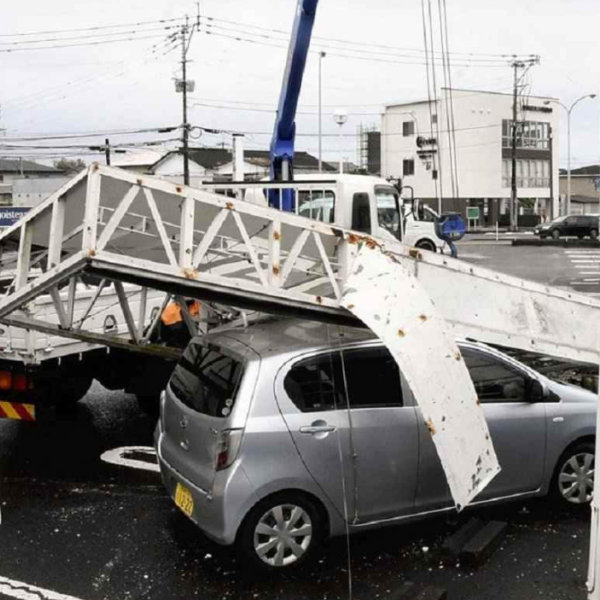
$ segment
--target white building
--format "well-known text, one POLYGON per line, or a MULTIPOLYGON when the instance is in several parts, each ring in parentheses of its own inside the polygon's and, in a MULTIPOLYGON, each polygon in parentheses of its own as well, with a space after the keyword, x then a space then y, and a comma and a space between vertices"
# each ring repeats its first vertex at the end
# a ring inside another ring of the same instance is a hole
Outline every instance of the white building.
MULTIPOLYGON (((442 88, 438 102, 428 100, 386 106, 382 121, 382 173, 385 178, 401 178, 403 185, 413 187, 414 195, 438 209, 441 195, 441 211, 459 211, 466 215, 466 206, 480 207, 480 225, 508 225, 511 188, 512 119, 513 99, 512 94, 442 88), (451 168, 451 143, 456 150, 456 169, 451 168), (452 101, 453 111, 448 110, 452 101)), ((559 214, 558 126, 558 108, 554 98, 529 96, 519 99, 517 122, 517 183, 519 203, 520 226, 532 225, 541 217, 551 218, 559 214)))

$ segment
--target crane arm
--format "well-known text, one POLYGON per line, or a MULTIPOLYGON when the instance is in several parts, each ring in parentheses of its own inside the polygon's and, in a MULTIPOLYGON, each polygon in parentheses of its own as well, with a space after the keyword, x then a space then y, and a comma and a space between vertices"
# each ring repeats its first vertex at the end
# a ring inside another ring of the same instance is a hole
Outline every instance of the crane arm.
MULTIPOLYGON (((274 181, 289 181, 293 179, 293 166, 296 126, 295 120, 300 93, 318 4, 319 0, 298 0, 297 10, 290 42, 274 128, 270 151, 271 177, 274 181)), ((283 199, 281 209, 286 210, 293 210, 293 199, 290 195, 287 202, 283 199)))

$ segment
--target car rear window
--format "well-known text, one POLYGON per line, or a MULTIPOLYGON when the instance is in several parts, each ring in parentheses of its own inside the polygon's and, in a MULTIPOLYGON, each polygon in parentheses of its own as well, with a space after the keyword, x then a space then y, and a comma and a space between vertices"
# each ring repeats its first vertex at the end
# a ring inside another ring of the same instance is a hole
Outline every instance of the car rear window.
POLYGON ((170 381, 170 388, 172 392, 183 404, 192 409, 206 415, 224 418, 228 416, 232 410, 243 371, 243 364, 238 360, 214 347, 192 342, 188 346, 183 356, 174 371, 170 381))

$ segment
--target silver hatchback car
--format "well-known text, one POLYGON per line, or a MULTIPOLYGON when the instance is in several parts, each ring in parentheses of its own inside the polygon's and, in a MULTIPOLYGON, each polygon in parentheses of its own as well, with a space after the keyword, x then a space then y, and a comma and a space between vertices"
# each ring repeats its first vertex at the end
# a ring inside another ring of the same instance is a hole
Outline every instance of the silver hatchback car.
MULTIPOLYGON (((247 564, 266 569, 292 568, 312 557, 324 537, 392 525, 454 509, 442 467, 418 405, 390 353, 370 332, 309 322, 281 320, 196 338, 189 344, 162 397, 156 442, 163 482, 177 506, 211 538, 221 544, 237 544, 247 564)), ((565 503, 575 505, 589 503, 593 487, 596 395, 582 389, 552 381, 483 343, 460 342, 460 348, 473 380, 489 426, 502 471, 478 497, 475 505, 550 494, 565 503)))

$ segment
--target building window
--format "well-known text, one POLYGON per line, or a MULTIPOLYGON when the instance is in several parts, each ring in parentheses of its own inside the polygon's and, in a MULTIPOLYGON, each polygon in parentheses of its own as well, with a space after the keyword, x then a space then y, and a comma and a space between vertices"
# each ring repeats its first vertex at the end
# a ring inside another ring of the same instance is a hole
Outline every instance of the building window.
POLYGON ((415 126, 414 121, 405 121, 407 122, 403 122, 402 126, 403 136, 406 137, 414 135, 415 131, 415 126))
MULTIPOLYGON (((516 163, 517 185, 518 188, 550 188, 550 162, 547 160, 537 160, 517 159, 516 163)), ((511 188, 512 163, 511 159, 504 159, 502 162, 502 188, 511 188)))
MULTIPOLYGON (((516 147, 525 149, 546 150, 550 150, 550 123, 542 122, 522 121, 517 123, 516 138, 516 147)), ((502 120, 502 148, 512 148, 513 122, 509 120, 502 120)))
POLYGON ((431 116, 431 120, 432 124, 437 124, 438 122, 438 118, 437 114, 432 114, 431 116))
POLYGON ((403 162, 403 176, 409 176, 414 175, 415 168, 414 163, 414 159, 404 159, 403 162))

